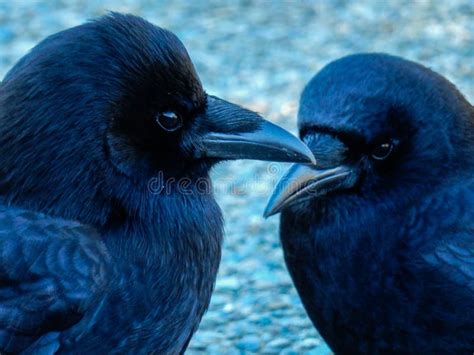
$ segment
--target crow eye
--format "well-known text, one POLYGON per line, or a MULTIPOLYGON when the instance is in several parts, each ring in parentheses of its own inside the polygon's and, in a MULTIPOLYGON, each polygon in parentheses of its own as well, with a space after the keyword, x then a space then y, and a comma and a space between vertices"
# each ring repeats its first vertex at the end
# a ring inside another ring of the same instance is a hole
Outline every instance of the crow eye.
POLYGON ((373 149, 372 154, 372 158, 379 161, 384 160, 389 157, 392 152, 394 147, 394 143, 391 141, 387 142, 385 142, 380 144, 373 149))
POLYGON ((156 117, 156 121, 160 126, 162 128, 166 131, 171 132, 178 130, 182 125, 182 121, 181 116, 180 116, 176 113, 171 111, 167 111, 165 112, 159 113, 156 117))

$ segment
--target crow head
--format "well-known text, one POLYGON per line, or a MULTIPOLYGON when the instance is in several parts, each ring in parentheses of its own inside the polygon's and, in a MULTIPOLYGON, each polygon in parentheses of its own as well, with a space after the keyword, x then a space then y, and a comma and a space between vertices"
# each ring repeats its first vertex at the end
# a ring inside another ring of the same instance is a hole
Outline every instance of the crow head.
POLYGON ((388 193, 405 193, 434 184, 438 181, 449 177, 472 164, 474 116, 472 107, 455 87, 443 77, 420 65, 400 58, 382 54, 360 54, 346 57, 331 63, 319 72, 304 89, 301 99, 298 120, 300 135, 315 155, 317 162, 316 166, 294 165, 277 186, 264 215, 275 214, 287 206, 325 196, 329 199, 344 196, 356 195, 362 198, 382 198, 388 193))
POLYGON ((313 158, 309 149, 296 138, 252 112, 218 98, 206 94, 185 48, 175 35, 135 16, 112 14, 96 20, 50 36, 19 61, 6 76, 0 88, 0 162, 2 195, 9 200, 37 209, 73 218, 78 218, 92 222, 110 199, 125 200, 132 189, 145 191, 147 181, 160 172, 167 178, 206 177, 210 167, 218 160, 242 158, 310 162, 313 158))
POLYGON ((97 22, 103 26, 102 21, 109 23, 107 36, 112 43, 113 53, 109 54, 117 63, 119 72, 110 73, 111 77, 121 78, 121 89, 116 88, 116 96, 110 101, 116 104, 110 115, 107 143, 112 161, 123 172, 131 175, 144 174, 148 168, 153 175, 159 170, 176 177, 205 174, 212 164, 219 160, 243 158, 269 160, 310 160, 311 152, 281 129, 264 120, 255 113, 205 93, 198 76, 185 48, 176 36, 137 17, 114 15, 97 22))

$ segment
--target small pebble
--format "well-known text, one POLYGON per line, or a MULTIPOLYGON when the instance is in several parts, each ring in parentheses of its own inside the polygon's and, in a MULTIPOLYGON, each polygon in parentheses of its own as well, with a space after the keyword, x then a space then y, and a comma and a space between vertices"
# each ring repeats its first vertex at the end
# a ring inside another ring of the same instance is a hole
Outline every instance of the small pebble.
POLYGON ((240 350, 255 352, 259 350, 261 345, 261 342, 259 338, 255 336, 245 336, 241 341, 237 342, 237 348, 242 349, 240 350))

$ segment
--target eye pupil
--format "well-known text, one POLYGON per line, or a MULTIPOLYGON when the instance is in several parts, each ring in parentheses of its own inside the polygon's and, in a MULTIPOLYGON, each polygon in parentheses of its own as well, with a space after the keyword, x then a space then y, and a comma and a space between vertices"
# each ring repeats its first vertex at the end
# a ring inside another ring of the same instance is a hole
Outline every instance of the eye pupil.
POLYGON ((169 132, 175 131, 181 127, 182 123, 181 117, 177 114, 174 112, 170 111, 166 111, 158 114, 156 120, 160 127, 169 132))
POLYGON ((383 160, 387 158, 392 152, 393 148, 393 144, 390 142, 386 142, 379 145, 374 149, 372 153, 372 157, 376 160, 383 160))

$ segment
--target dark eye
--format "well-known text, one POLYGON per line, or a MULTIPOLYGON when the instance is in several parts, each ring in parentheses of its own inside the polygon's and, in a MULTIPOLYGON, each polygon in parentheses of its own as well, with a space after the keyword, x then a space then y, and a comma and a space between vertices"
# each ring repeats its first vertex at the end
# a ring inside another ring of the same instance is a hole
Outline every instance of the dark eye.
POLYGON ((176 113, 171 111, 167 111, 165 112, 159 113, 156 117, 156 121, 160 126, 162 128, 166 131, 171 132, 175 131, 181 127, 182 125, 182 120, 180 116, 176 113))
POLYGON ((384 160, 389 157, 392 152, 394 148, 394 142, 390 141, 379 144, 375 147, 372 152, 372 158, 379 161, 384 160))

